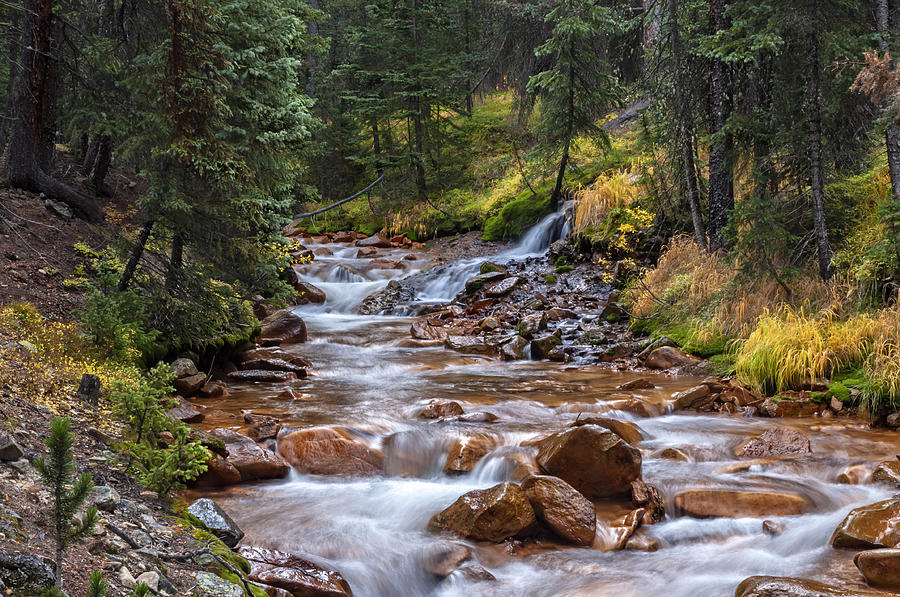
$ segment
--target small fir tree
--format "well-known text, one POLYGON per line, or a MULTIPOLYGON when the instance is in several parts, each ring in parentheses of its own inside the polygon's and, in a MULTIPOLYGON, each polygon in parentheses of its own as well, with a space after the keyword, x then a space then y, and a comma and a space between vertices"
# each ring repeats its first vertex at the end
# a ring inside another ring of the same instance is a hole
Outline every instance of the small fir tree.
POLYGON ((49 452, 48 458, 35 458, 34 465, 44 482, 53 493, 53 520, 56 543, 56 586, 62 588, 62 563, 64 551, 73 544, 89 535, 98 519, 96 507, 88 508, 85 515, 77 520, 76 516, 94 486, 89 473, 83 473, 76 478, 72 448, 74 441, 74 434, 70 431, 71 421, 67 418, 56 418, 52 423, 51 434, 46 441, 49 452))
POLYGON ((107 593, 108 583, 103 577, 102 572, 98 571, 93 571, 90 576, 88 591, 85 597, 106 597, 107 593))

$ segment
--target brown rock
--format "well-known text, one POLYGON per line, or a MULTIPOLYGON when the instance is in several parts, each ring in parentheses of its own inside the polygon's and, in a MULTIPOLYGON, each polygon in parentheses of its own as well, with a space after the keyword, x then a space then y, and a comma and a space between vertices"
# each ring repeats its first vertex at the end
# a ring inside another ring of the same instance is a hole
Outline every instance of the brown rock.
POLYGON ((469 436, 455 439, 448 453, 443 470, 446 474, 455 475, 471 472, 477 464, 494 446, 494 440, 485 436, 469 436))
POLYGON ((688 408, 696 401, 709 395, 710 391, 708 385, 699 385, 692 388, 677 393, 672 396, 673 400, 673 408, 676 410, 680 410, 688 408))
POLYGON ((645 378, 637 378, 624 383, 615 388, 620 391, 628 391, 646 389, 654 389, 656 384, 645 378))
POLYGON ((734 597, 874 597, 876 593, 847 589, 842 589, 815 581, 801 578, 761 576, 752 576, 741 582, 734 593, 734 597))
POLYGON ((246 482, 259 479, 282 478, 287 475, 289 467, 282 458, 261 446, 248 437, 227 429, 220 429, 211 430, 210 434, 224 442, 228 453, 227 462, 232 465, 240 472, 242 481, 246 482))
POLYGON ((299 378, 306 377, 306 368, 292 363, 280 358, 256 358, 246 360, 241 363, 241 370, 283 371, 296 373, 299 378))
POLYGON ((418 417, 426 419, 434 419, 459 415, 463 415, 463 409, 457 402, 445 400, 432 400, 419 412, 418 417))
POLYGON ((569 427, 574 427, 584 425, 595 425, 609 430, 615 433, 630 444, 635 444, 643 441, 643 435, 639 427, 633 423, 626 421, 605 417, 593 416, 579 417, 569 427))
POLYGON ((282 309, 261 321, 261 332, 258 340, 263 346, 302 343, 307 341, 307 331, 305 323, 301 317, 288 309, 282 309))
POLYGON ((802 496, 764 491, 742 491, 722 489, 692 489, 679 492, 675 497, 675 506, 689 515, 699 517, 727 517, 732 518, 774 516, 785 516, 802 514, 808 509, 808 503, 802 496))
POLYGON ((819 406, 816 402, 790 399, 781 399, 776 402, 774 399, 768 398, 759 405, 759 410, 761 414, 769 417, 776 418, 806 416, 810 416, 818 412, 819 406))
POLYGON ((226 383, 219 381, 212 381, 206 383, 199 391, 199 395, 204 398, 213 398, 226 396, 228 393, 226 383))
POLYGON ((625 403, 618 405, 618 409, 627 412, 631 413, 637 416, 648 418, 661 416, 662 412, 659 407, 644 400, 635 398, 625 402, 625 403))
POLYGON ((539 475, 528 477, 522 481, 521 488, 527 497, 538 520, 542 521, 561 538, 577 545, 589 546, 593 543, 596 530, 596 516, 593 504, 570 485, 557 477, 539 475))
POLYGON ((762 528, 763 532, 771 536, 777 536, 783 533, 785 529, 785 525, 783 523, 777 522, 770 520, 764 520, 762 524, 762 528))
POLYGON ((379 473, 383 467, 383 459, 381 454, 331 428, 320 427, 299 430, 282 436, 278 440, 278 450, 290 464, 301 473, 329 475, 369 475, 379 473))
POLYGON ((831 538, 831 543, 834 547, 858 549, 894 548, 900 547, 900 525, 896 525, 900 517, 900 497, 853 509, 837 528, 831 538))
POLYGON ((366 238, 356 241, 356 246, 361 247, 391 248, 390 240, 383 237, 379 234, 376 234, 366 238))
POLYGON ((166 413, 169 417, 188 423, 199 423, 203 421, 205 417, 203 413, 191 406, 190 404, 185 403, 181 405, 170 409, 166 413))
POLYGON ((324 291, 310 283, 302 281, 298 281, 294 285, 297 292, 296 303, 300 305, 307 304, 319 304, 324 303, 326 299, 326 295, 324 291))
POLYGON ((647 357, 644 362, 645 366, 655 369, 669 369, 678 366, 683 366, 697 363, 699 360, 691 356, 676 348, 669 346, 663 346, 652 351, 647 357))
POLYGON ((362 247, 358 249, 356 256, 357 259, 374 257, 377 253, 377 249, 373 247, 362 247))
POLYGON ((193 376, 199 373, 198 369, 192 360, 187 358, 178 358, 170 364, 170 368, 176 379, 180 379, 193 376))
POLYGON ((298 376, 295 372, 283 371, 274 371, 254 369, 252 370, 244 370, 231 372, 227 376, 230 380, 245 382, 257 382, 282 383, 297 380, 298 376))
POLYGON ((206 463, 208 469, 197 478, 194 484, 198 487, 221 487, 228 486, 240 483, 242 479, 240 471, 236 467, 221 456, 213 453, 206 463))
POLYGON ((665 505, 663 500, 657 487, 639 479, 631 482, 631 488, 632 504, 637 508, 642 508, 645 512, 642 522, 644 524, 653 524, 664 519, 665 515, 665 505))
POLYGON ((880 482, 892 484, 896 486, 900 486, 900 460, 889 461, 881 462, 872 473, 872 480, 876 482, 880 482))
POLYGON ((246 546, 238 548, 238 553, 250 562, 252 572, 247 576, 250 580, 286 590, 296 597, 352 597, 352 592, 350 586, 339 572, 327 569, 297 555, 274 550, 246 546))
MULTIPOLYGON (((308 368, 312 364, 304 357, 276 347, 259 347, 239 353, 236 357, 239 363, 243 364, 249 362, 261 362, 273 360, 277 362, 284 361, 298 368, 308 368)), ((274 367, 253 367, 263 369, 274 369, 274 367)))
POLYGON ((177 392, 184 397, 189 397, 195 394, 207 381, 207 376, 202 372, 182 378, 173 380, 172 384, 177 392))
POLYGON ((504 361, 508 361, 521 360, 525 358, 525 350, 529 343, 527 339, 519 335, 516 335, 509 341, 503 344, 500 349, 501 357, 504 361))
POLYGON ((450 335, 445 338, 444 345, 448 349, 465 354, 470 354, 488 356, 499 356, 499 347, 493 344, 489 344, 479 337, 471 336, 450 335))
POLYGON ((473 490, 463 495, 446 509, 432 517, 428 525, 430 530, 447 530, 472 539, 499 542, 521 533, 535 524, 536 518, 529 501, 518 485, 506 482, 484 490, 473 490))
POLYGON ((446 542, 441 544, 427 555, 424 564, 426 571, 439 578, 445 578, 458 569, 461 564, 471 556, 471 550, 465 545, 461 543, 450 542, 446 542))
POLYGON ((866 483, 870 476, 870 470, 864 465, 859 464, 857 465, 851 465, 842 470, 837 479, 837 483, 856 485, 866 483))
POLYGON ((811 452, 809 438, 797 430, 787 427, 777 427, 768 430, 741 445, 735 452, 737 456, 759 457, 788 456, 807 454, 811 452))
POLYGON ((854 558, 854 562, 870 586, 888 589, 900 589, 900 549, 877 549, 858 553, 854 558))
POLYGON ((243 416, 244 422, 249 425, 247 432, 248 436, 255 441, 259 442, 268 439, 276 438, 282 426, 276 418, 268 416, 245 412, 243 416))
POLYGON ((356 233, 352 231, 343 231, 335 233, 332 239, 334 243, 348 243, 356 241, 356 233))
POLYGON ((578 315, 574 310, 557 307, 554 307, 547 310, 546 314, 549 321, 558 321, 568 319, 577 319, 578 315))
POLYGON ((685 462, 689 462, 690 458, 687 453, 683 450, 679 448, 666 448, 660 453, 660 457, 672 460, 682 461, 685 462))
POLYGON ((542 469, 551 475, 561 478, 588 497, 605 497, 629 492, 632 481, 641 477, 641 454, 615 433, 595 425, 584 425, 554 434, 539 442, 537 460, 542 469))

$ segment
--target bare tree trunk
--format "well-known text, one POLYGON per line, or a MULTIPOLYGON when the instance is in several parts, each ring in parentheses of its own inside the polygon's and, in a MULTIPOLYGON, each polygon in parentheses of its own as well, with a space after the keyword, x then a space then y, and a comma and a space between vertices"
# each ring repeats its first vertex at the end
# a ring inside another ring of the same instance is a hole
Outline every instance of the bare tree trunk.
POLYGON ((677 18, 678 6, 678 0, 669 0, 668 6, 669 12, 670 36, 671 49, 673 57, 674 85, 677 121, 686 187, 687 197, 691 213, 695 239, 698 245, 702 250, 707 248, 706 230, 704 225, 700 203, 693 149, 693 126, 690 108, 684 95, 683 86, 687 84, 684 80, 679 29, 677 18))
MULTIPOLYGON (((733 178, 730 157, 732 140, 730 136, 722 132, 726 125, 731 112, 731 99, 730 78, 727 65, 720 59, 712 59, 710 73, 710 134, 708 227, 710 250, 714 252, 727 246, 722 234, 728 223, 734 204, 733 178)), ((710 0, 710 27, 713 34, 727 27, 725 12, 726 0, 710 0)))
POLYGON ((58 59, 59 27, 53 0, 25 0, 22 47, 13 99, 13 106, 6 171, 7 181, 10 186, 44 193, 51 198, 62 201, 76 210, 88 221, 99 222, 103 220, 103 213, 94 201, 51 176, 54 146, 58 59))
POLYGON ((814 226, 819 273, 823 280, 828 281, 832 276, 831 259, 831 251, 827 231, 825 213, 824 178, 822 159, 821 122, 819 88, 820 83, 819 42, 817 18, 817 0, 808 0, 807 49, 809 53, 808 64, 807 106, 809 133, 809 155, 811 190, 813 203, 814 226))
POLYGON ((138 237, 137 242, 123 271, 122 276, 116 289, 120 292, 126 290, 136 270, 152 231, 154 220, 148 220, 144 225, 138 237))

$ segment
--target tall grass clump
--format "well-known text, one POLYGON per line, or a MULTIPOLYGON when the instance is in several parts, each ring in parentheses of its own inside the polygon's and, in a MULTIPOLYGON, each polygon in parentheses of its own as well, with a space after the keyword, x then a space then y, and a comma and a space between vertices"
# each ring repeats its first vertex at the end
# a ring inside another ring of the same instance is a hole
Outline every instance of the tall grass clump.
POLYGON ((621 170, 606 174, 601 174, 591 186, 579 189, 575 194, 576 202, 575 206, 574 229, 576 234, 583 234, 590 229, 600 226, 613 209, 630 207, 638 197, 640 189, 637 183, 638 176, 629 170, 621 170))

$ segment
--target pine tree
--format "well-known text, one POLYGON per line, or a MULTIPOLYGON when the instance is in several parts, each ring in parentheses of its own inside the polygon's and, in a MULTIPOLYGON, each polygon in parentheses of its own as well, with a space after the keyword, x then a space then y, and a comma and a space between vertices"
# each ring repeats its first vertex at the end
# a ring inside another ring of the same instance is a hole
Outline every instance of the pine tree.
POLYGON ((62 565, 64 552, 73 544, 90 535, 98 519, 96 507, 90 507, 80 520, 75 518, 84 504, 93 486, 90 474, 85 472, 76 478, 72 447, 74 443, 74 434, 70 431, 71 421, 67 418, 57 418, 52 421, 51 434, 46 441, 50 456, 35 459, 34 464, 44 483, 53 493, 53 510, 52 515, 56 544, 56 586, 62 588, 62 565))
POLYGON ((107 593, 108 583, 103 577, 102 572, 98 571, 93 571, 90 576, 88 591, 85 597, 106 597, 107 593))

